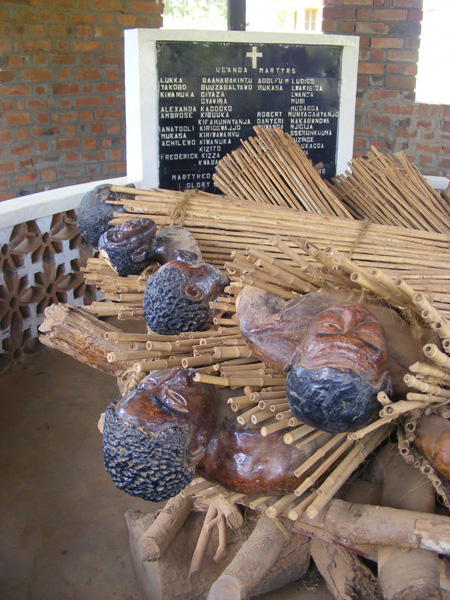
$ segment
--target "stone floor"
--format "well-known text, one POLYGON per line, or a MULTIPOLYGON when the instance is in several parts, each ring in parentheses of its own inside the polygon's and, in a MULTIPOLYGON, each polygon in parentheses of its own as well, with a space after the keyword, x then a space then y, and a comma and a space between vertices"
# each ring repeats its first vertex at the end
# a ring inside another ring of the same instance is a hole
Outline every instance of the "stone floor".
MULTIPOLYGON (((129 496, 115 488, 104 468, 97 422, 100 414, 117 394, 115 379, 86 366, 55 350, 45 349, 0 376, 0 539, 0 600, 143 600, 137 584, 129 550, 127 529, 124 514, 129 508, 150 512, 156 505, 129 496)), ((332 600, 317 572, 312 571, 305 579, 263 596, 264 600, 332 600)))

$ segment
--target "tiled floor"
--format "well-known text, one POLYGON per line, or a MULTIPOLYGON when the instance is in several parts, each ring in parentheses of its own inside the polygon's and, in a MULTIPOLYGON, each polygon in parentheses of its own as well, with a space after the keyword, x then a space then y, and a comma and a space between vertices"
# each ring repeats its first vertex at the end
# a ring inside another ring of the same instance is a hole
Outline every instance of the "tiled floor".
MULTIPOLYGON (((138 509, 148 513, 153 508, 150 503, 129 496, 115 488, 104 468, 97 422, 100 414, 117 394, 116 380, 86 366, 55 350, 45 349, 22 365, 18 365, 0 377, 0 600, 142 600, 135 577, 129 550, 128 535, 124 514, 128 509, 138 509)), ((328 600, 332 598, 321 581, 311 575, 307 580, 295 583, 265 596, 264 600, 328 600)))

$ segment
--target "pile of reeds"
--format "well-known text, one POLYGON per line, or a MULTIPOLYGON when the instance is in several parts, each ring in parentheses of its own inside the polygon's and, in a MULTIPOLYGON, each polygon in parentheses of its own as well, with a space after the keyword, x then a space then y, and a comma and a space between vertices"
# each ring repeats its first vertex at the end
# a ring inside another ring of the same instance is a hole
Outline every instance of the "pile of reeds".
POLYGON ((362 157, 353 159, 349 164, 351 170, 333 178, 330 188, 345 205, 355 219, 367 219, 374 223, 402 226, 413 229, 446 233, 450 232, 449 205, 422 175, 414 164, 410 162, 403 152, 398 152, 392 155, 384 155, 373 146, 370 151, 362 157))
POLYGON ((243 141, 241 146, 224 157, 217 164, 213 178, 214 184, 227 196, 252 200, 257 202, 289 207, 316 213, 327 214, 351 218, 351 214, 342 202, 328 187, 300 147, 289 134, 278 128, 266 129, 255 126, 256 137, 243 141))
MULTIPOLYGON (((228 261, 232 252, 243 253, 249 245, 256 250, 265 251, 268 258, 290 263, 292 259, 276 247, 268 245, 267 238, 275 236, 292 249, 296 248, 293 238, 304 238, 317 247, 331 247, 343 257, 351 259, 356 266, 369 270, 378 269, 388 272, 391 277, 403 280, 413 286, 415 290, 425 292, 432 301, 435 307, 450 315, 450 297, 447 281, 450 270, 450 241, 447 235, 435 232, 415 230, 299 211, 291 208, 279 207, 215 195, 199 191, 179 192, 167 190, 136 190, 125 188, 128 193, 135 193, 135 199, 121 201, 127 213, 115 213, 114 224, 139 216, 153 219, 159 227, 175 223, 185 225, 194 236, 199 244, 204 260, 221 267, 228 261)), ((301 257, 306 265, 313 259, 300 247, 293 252, 301 257)), ((120 191, 124 188, 114 186, 113 190, 120 191)))

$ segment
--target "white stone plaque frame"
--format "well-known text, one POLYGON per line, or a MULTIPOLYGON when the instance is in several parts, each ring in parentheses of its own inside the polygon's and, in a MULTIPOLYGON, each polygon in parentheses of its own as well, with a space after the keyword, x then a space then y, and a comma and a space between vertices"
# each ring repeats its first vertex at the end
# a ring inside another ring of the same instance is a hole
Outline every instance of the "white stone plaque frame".
POLYGON ((125 31, 125 66, 127 170, 128 177, 141 182, 143 187, 159 187, 159 130, 158 97, 157 47, 158 41, 229 42, 256 44, 289 44, 298 45, 337 46, 342 47, 339 108, 339 125, 337 135, 336 173, 343 173, 353 156, 353 146, 359 40, 358 36, 345 36, 314 34, 290 34, 231 31, 135 29, 125 31))

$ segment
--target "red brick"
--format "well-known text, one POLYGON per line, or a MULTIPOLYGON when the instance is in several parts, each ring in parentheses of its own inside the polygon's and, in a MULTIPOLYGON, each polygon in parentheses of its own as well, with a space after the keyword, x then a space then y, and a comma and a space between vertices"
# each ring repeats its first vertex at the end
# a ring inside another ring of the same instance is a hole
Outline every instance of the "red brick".
POLYGON ((339 24, 339 31, 340 33, 351 34, 355 33, 355 29, 356 23, 351 21, 340 21, 339 24))
POLYGON ((87 161, 100 161, 105 160, 106 156, 105 151, 103 150, 97 150, 93 152, 89 152, 81 153, 81 159, 87 161))
POLYGON ((71 19, 71 23, 74 25, 96 25, 97 17, 95 14, 91 14, 81 13, 77 14, 72 12, 70 15, 71 19))
POLYGON ((78 140, 76 139, 68 139, 66 140, 56 140, 55 144, 55 148, 57 151, 60 150, 67 150, 74 149, 78 148, 78 140))
POLYGON ((33 62, 35 67, 40 67, 47 66, 48 60, 48 59, 47 55, 34 55, 33 58, 33 62))
POLYGON ((12 113, 6 115, 6 122, 7 126, 11 126, 29 124, 30 122, 30 117, 29 113, 12 113))
POLYGON ((417 143, 416 148, 420 151, 429 153, 434 154, 439 154, 442 150, 442 146, 441 144, 433 146, 417 143))
POLYGON ((95 10, 104 11, 117 11, 123 10, 124 6, 123 3, 118 0, 93 0, 93 5, 95 10))
POLYGON ((410 50, 406 50, 392 49, 388 51, 388 60, 395 61, 417 63, 418 59, 418 51, 410 50))
POLYGON ((11 83, 15 81, 16 76, 15 72, 11 70, 12 71, 0 71, 0 83, 3 85, 11 83))
POLYGON ((370 51, 370 60, 375 61, 385 61, 386 55, 386 54, 385 50, 379 49, 375 49, 370 51))
POLYGON ((322 22, 322 32, 327 33, 333 33, 337 32, 338 28, 338 22, 324 19, 322 22))
POLYGON ((95 138, 85 138, 83 141, 83 147, 89 149, 97 148, 96 147, 97 143, 95 138))
POLYGON ((15 184, 30 183, 36 180, 38 176, 37 172, 34 172, 23 175, 17 176, 12 179, 15 184))
MULTIPOLYGON (((148 2, 138 1, 132 3, 132 12, 141 12, 150 13, 161 12, 162 8, 159 3, 153 2, 148 2)), ((348 3, 347 1, 343 3, 348 3)))
POLYGON ((421 22, 423 18, 423 11, 421 10, 411 9, 413 10, 408 10, 408 20, 411 21, 417 21, 421 22))
POLYGON ((52 77, 52 71, 49 69, 32 69, 30 70, 25 70, 22 76, 24 80, 28 80, 32 81, 37 82, 51 81, 52 77))
MULTIPOLYGON (((11 54, 8 58, 8 66, 13 67, 18 67, 23 66, 23 57, 21 56, 11 56, 11 54)), ((0 49, 1 51, 1 47, 0 49)))
POLYGON ((356 22, 356 33, 367 34, 387 34, 388 30, 388 26, 384 23, 372 22, 356 22))
POLYGON ((366 88, 368 85, 368 76, 366 75, 358 75, 357 78, 357 84, 358 88, 366 88))
POLYGON ((24 45, 25 49, 30 53, 35 52, 49 52, 51 49, 51 40, 25 40, 24 45))
POLYGON ((60 79, 70 79, 71 77, 71 69, 67 68, 56 72, 56 77, 60 79))
POLYGON ((11 154, 15 155, 19 155, 30 154, 33 150, 33 146, 30 142, 29 144, 24 144, 20 146, 12 147, 11 150, 11 154))
POLYGON ((15 137, 18 140, 22 140, 26 139, 30 137, 30 133, 28 129, 18 129, 14 131, 15 137))
POLYGON ((357 12, 356 19, 359 21, 369 21, 373 20, 373 9, 365 8, 361 8, 363 9, 358 9, 357 12))
POLYGON ((75 74, 77 80, 81 81, 85 81, 96 80, 101 79, 101 74, 100 69, 96 68, 92 68, 90 69, 78 69, 75 74))
POLYGON ((76 94, 79 92, 79 88, 78 84, 71 83, 71 84, 56 83, 52 85, 53 94, 57 95, 58 94, 76 94))
POLYGON ((381 125, 389 127, 391 124, 391 119, 389 116, 383 115, 370 115, 370 123, 374 125, 381 125))
POLYGON ((396 8, 421 8, 422 6, 423 0, 392 0, 392 6, 396 8))
POLYGON ((404 115, 412 115, 414 111, 414 104, 410 103, 406 105, 404 104, 399 104, 393 105, 385 104, 383 109, 385 113, 397 114, 404 115))
POLYGON ((0 130, 0 143, 7 143, 11 141, 12 139, 12 131, 10 130, 5 130, 7 129, 3 130, 0 130))
POLYGON ((30 87, 27 85, 21 84, 23 85, 19 85, 12 87, 4 88, 0 88, 0 95, 6 95, 10 96, 17 95, 28 95, 32 92, 31 91, 30 87))
POLYGON ((358 63, 358 73, 365 74, 383 74, 385 65, 383 63, 363 62, 358 63))
POLYGON ((402 71, 404 75, 412 76, 416 76, 417 74, 418 68, 417 64, 404 64, 402 70, 402 71))
POLYGON ((56 66, 56 65, 63 66, 61 65, 66 65, 70 66, 75 64, 76 62, 76 57, 74 54, 66 55, 68 54, 65 54, 61 55, 52 55, 51 58, 52 64, 56 66))
POLYGON ((397 63, 387 63, 386 66, 386 73, 393 74, 401 74, 402 72, 402 68, 401 64, 397 63))
POLYGON ((119 14, 118 16, 117 14, 117 23, 125 28, 133 28, 138 26, 138 20, 136 16, 128 14, 124 15, 119 14))
POLYGON ((100 103, 100 98, 97 96, 91 96, 93 97, 88 97, 76 98, 75 102, 75 106, 100 106, 101 102, 100 103))
POLYGON ((95 52, 101 50, 102 46, 101 42, 97 41, 90 40, 88 41, 78 41, 73 43, 73 50, 77 52, 95 52))
POLYGON ((15 164, 15 162, 11 161, 12 162, 4 163, 0 163, 0 175, 4 175, 12 173, 14 173, 16 169, 15 164))
POLYGON ((43 182, 48 182, 55 181, 56 179, 56 170, 54 169, 45 169, 41 171, 41 178, 43 182))
POLYGON ((374 15, 375 20, 384 22, 387 21, 403 21, 407 20, 408 12, 407 10, 395 9, 376 9, 374 15))
POLYGON ((371 47, 376 48, 403 48, 403 38, 387 38, 371 38, 371 47))
POLYGON ((323 11, 323 18, 328 19, 335 19, 340 20, 347 19, 354 20, 356 17, 356 12, 355 8, 334 7, 324 6, 323 11))

